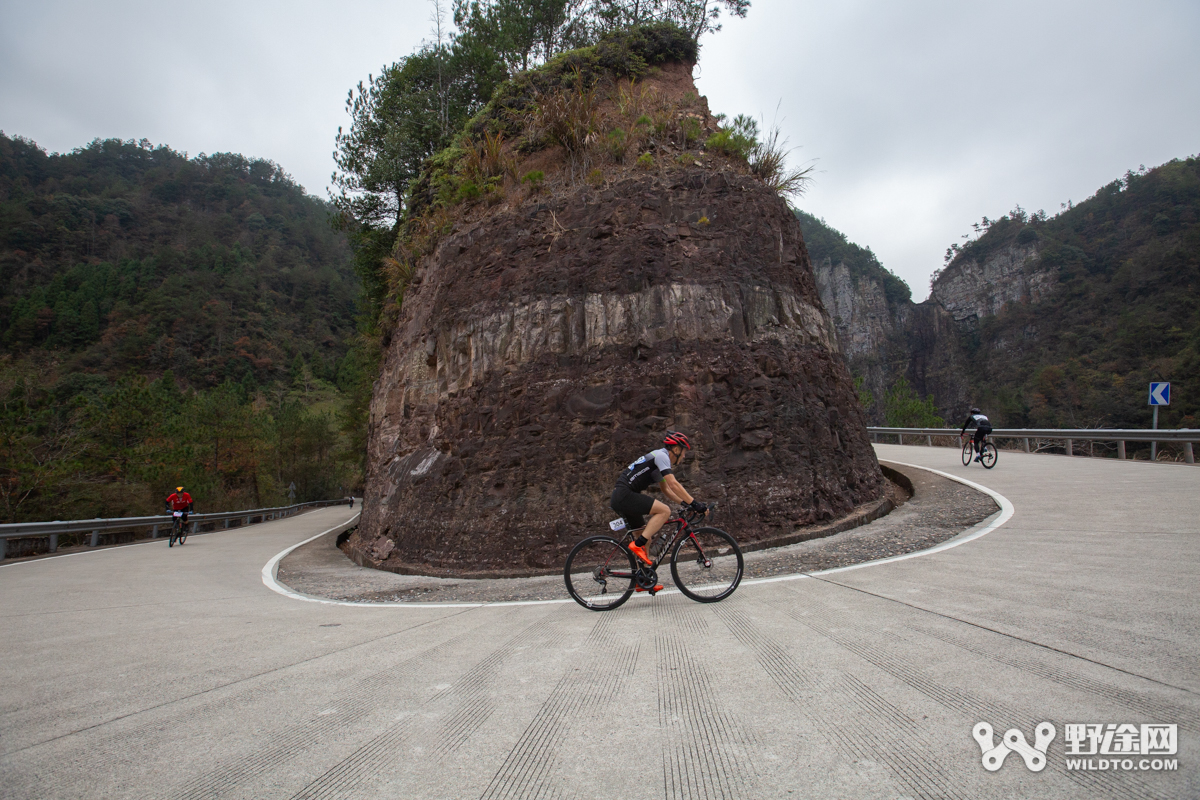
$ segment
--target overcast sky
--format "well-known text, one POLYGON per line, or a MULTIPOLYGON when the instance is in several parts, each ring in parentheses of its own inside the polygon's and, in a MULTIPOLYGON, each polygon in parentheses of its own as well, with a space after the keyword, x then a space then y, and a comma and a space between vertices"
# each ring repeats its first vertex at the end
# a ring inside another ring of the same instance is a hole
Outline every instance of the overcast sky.
MULTIPOLYGON (((983 216, 996 217, 1016 206, 1055 213, 1066 200, 1080 201, 1126 171, 1200 153, 1200 1, 1128 2, 814 2, 755 0, 746 20, 727 20, 724 32, 706 37, 695 75, 714 112, 745 113, 780 122, 797 162, 813 161, 816 181, 798 204, 873 251, 923 299, 946 248, 983 216)), ((97 137, 144 138, 190 153, 232 151, 276 161, 312 193, 326 196, 335 131, 347 121, 344 106, 347 90, 431 37, 429 0, 311 2, 307 0, 78 2, 73 0, 0 1, 0 130, 33 139, 50 151, 68 151, 97 137)))

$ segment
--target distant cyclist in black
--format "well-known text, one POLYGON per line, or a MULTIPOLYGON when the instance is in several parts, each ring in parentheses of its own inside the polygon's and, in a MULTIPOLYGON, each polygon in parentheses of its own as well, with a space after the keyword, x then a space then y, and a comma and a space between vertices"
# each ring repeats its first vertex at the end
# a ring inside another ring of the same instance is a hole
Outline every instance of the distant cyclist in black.
MULTIPOLYGON (((670 430, 664 437, 663 448, 655 450, 639 458, 622 471, 617 480, 610 502, 612 509, 621 515, 632 530, 646 526, 629 546, 630 551, 645 564, 651 564, 652 560, 645 548, 669 518, 672 510, 666 504, 640 493, 653 484, 658 484, 669 500, 689 504, 696 513, 705 513, 708 506, 695 500, 682 486, 673 473, 673 468, 682 461, 685 451, 691 449, 687 435, 670 430), (648 513, 650 517, 648 524, 644 518, 648 513)), ((652 592, 660 591, 663 586, 657 585, 652 592)), ((644 591, 639 586, 636 591, 644 591)))
POLYGON ((983 415, 978 407, 971 407, 969 416, 962 426, 962 434, 970 427, 975 427, 975 432, 973 442, 974 451, 976 455, 975 461, 980 462, 982 457, 981 448, 986 436, 992 432, 992 427, 987 416, 983 415))

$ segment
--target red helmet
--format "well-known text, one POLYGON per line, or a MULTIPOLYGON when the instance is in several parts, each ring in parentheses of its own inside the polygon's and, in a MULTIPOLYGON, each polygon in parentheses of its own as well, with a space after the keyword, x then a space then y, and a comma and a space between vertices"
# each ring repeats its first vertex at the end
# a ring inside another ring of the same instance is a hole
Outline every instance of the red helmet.
POLYGON ((681 446, 688 450, 692 449, 687 436, 681 432, 673 431, 668 431, 664 438, 663 443, 666 447, 676 445, 681 446))

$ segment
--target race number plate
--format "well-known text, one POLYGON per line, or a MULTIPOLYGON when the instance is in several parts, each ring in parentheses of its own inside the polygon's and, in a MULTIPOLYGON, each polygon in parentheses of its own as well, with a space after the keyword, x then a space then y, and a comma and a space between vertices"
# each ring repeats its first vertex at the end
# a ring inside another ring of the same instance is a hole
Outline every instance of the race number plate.
POLYGON ((618 518, 618 519, 610 521, 610 529, 614 531, 614 532, 622 530, 626 528, 626 521, 622 518, 618 518))

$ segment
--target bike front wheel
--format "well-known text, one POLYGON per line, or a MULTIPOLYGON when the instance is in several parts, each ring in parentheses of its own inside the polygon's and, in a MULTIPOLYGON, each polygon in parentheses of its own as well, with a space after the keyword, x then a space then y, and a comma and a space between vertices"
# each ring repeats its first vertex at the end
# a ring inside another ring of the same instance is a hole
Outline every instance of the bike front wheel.
POLYGON ((682 593, 695 601, 707 603, 720 601, 733 593, 742 578, 744 566, 743 554, 733 537, 720 529, 705 527, 691 530, 688 535, 677 542, 671 556, 671 569, 673 580, 682 593))
POLYGON ((168 548, 173 547, 178 534, 178 526, 173 526, 170 532, 169 537, 168 548))
POLYGON ((969 439, 964 442, 962 449, 962 464, 967 467, 971 462, 973 455, 973 441, 969 439))
POLYGON ((587 609, 598 611, 614 609, 626 601, 636 589, 634 556, 617 540, 607 536, 592 536, 578 543, 569 554, 564 569, 564 578, 567 590, 575 601, 587 609))
POLYGON ((188 533, 187 524, 181 525, 181 526, 178 538, 178 542, 182 545, 186 540, 188 533))
POLYGON ((982 459, 981 463, 985 468, 990 469, 994 467, 998 458, 998 451, 995 445, 991 442, 987 442, 983 446, 981 455, 982 459))

